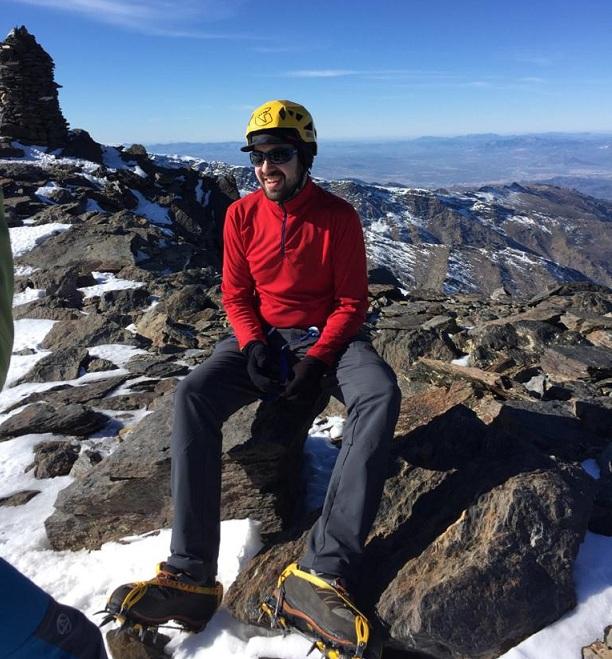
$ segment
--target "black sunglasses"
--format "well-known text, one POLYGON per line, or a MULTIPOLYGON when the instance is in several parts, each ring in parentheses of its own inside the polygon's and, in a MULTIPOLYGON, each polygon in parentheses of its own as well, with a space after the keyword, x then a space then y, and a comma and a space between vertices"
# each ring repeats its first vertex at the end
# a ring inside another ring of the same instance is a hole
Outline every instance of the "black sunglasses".
POLYGON ((251 163, 255 166, 262 166, 265 160, 274 165, 279 165, 287 163, 297 154, 298 150, 294 147, 279 147, 266 152, 259 151, 255 150, 251 151, 249 155, 251 163))

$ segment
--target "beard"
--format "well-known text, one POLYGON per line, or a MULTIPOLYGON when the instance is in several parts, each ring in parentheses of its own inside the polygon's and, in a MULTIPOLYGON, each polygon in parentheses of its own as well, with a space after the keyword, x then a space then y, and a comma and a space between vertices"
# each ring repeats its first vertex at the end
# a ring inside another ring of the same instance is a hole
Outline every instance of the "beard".
POLYGON ((268 199, 277 202, 283 202, 292 198, 300 191, 303 186, 305 177, 303 169, 300 167, 298 172, 294 176, 288 175, 284 172, 279 170, 266 175, 260 174, 258 178, 261 188, 268 199))

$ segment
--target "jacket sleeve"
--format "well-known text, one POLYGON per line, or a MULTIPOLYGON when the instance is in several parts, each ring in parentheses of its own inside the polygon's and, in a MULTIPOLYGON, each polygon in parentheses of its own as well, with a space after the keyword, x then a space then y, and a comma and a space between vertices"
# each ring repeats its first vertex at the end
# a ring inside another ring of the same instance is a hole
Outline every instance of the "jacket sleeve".
POLYGON ((309 350, 307 354, 323 361, 329 365, 333 364, 338 354, 359 331, 365 320, 368 306, 367 268, 364 238, 360 219, 354 208, 350 207, 343 211, 334 224, 332 240, 334 280, 334 308, 327 321, 319 340, 309 350))
POLYGON ((266 341, 260 321, 256 312, 256 298, 254 281, 251 275, 241 235, 238 214, 234 205, 228 207, 223 234, 223 265, 221 291, 223 304, 230 323, 238 341, 240 348, 244 347, 249 341, 256 340, 266 341))
POLYGON ((13 263, 8 229, 4 221, 2 192, 0 188, 0 390, 3 387, 8 369, 10 357, 12 351, 13 341, 12 302, 13 290, 13 263))

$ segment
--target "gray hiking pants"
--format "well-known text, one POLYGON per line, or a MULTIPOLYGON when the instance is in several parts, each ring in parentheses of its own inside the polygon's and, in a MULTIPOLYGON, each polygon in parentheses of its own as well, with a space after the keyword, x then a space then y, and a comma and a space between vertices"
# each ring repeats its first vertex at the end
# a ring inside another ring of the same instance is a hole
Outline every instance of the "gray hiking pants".
MULTIPOLYGON (((306 552, 299 562, 303 568, 350 578, 350 572, 357 568, 366 538, 376 514, 387 472, 390 446, 399 411, 400 394, 393 371, 379 356, 369 341, 357 338, 350 342, 323 379, 326 388, 347 407, 347 416, 342 443, 332 474, 321 515, 311 531, 306 552)), ((246 369, 247 361, 233 336, 219 342, 211 356, 180 382, 176 391, 172 440, 172 486, 174 517, 169 563, 176 568, 190 572, 194 578, 202 580, 216 576, 220 534, 220 519, 222 424, 237 410, 261 397, 261 392, 252 384, 246 369)), ((283 340, 294 343, 307 333, 302 330, 276 330, 283 340)), ((308 348, 307 344, 293 350, 296 358, 301 358, 308 348)))

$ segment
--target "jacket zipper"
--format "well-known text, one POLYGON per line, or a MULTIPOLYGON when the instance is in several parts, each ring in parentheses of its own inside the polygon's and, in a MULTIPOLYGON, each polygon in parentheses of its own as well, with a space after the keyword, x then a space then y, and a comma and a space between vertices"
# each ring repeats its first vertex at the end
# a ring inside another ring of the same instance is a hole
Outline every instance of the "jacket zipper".
POLYGON ((283 217, 281 233, 281 257, 285 259, 285 250, 286 234, 287 212, 285 207, 281 202, 279 204, 283 211, 283 217))

